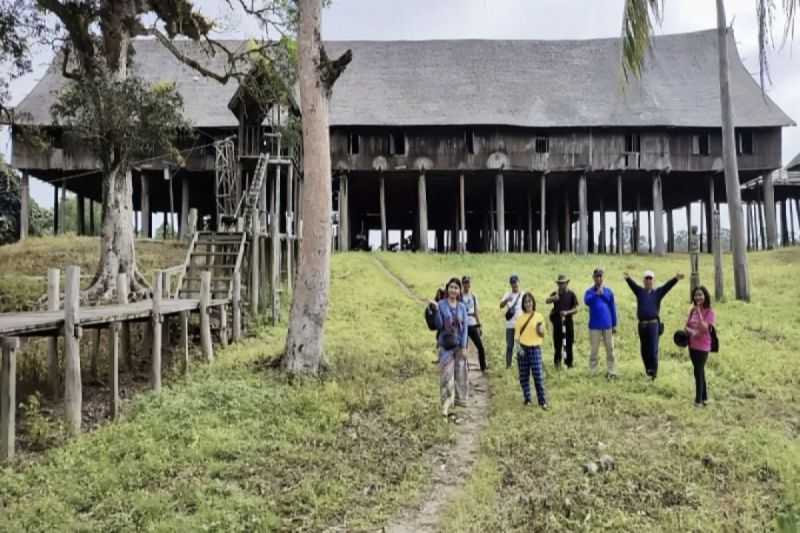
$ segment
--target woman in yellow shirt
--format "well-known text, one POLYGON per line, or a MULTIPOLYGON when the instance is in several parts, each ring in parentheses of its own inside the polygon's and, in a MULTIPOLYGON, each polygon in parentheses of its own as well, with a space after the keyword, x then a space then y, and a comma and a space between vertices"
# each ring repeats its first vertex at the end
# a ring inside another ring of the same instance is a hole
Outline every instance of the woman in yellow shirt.
POLYGON ((536 311, 536 303, 533 294, 527 291, 522 298, 522 312, 515 322, 515 341, 519 344, 518 355, 519 377, 525 405, 531 404, 530 377, 532 373, 539 406, 544 410, 549 410, 545 392, 541 349, 545 333, 544 316, 536 311))

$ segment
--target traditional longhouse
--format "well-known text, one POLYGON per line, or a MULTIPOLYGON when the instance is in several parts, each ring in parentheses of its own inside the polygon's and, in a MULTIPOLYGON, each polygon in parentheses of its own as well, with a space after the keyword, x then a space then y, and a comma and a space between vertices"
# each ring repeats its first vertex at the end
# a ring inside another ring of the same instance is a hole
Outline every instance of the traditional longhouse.
MULTIPOLYGON (((552 41, 478 40, 327 42, 330 57, 351 48, 354 59, 336 84, 330 108, 332 163, 339 249, 347 250, 370 231, 380 231, 382 247, 389 247, 389 230, 399 231, 415 249, 487 251, 624 251, 622 213, 634 212, 634 232, 638 234, 640 213, 653 213, 653 250, 660 254, 672 247, 672 211, 702 199, 709 207, 724 200, 716 30, 656 37, 641 78, 626 85, 620 74, 620 39, 552 41), (616 212, 615 224, 607 228, 604 217, 594 213, 616 212)), ((134 207, 145 212, 143 230, 148 235, 147 211, 168 211, 195 207, 215 221, 219 214, 219 146, 209 142, 236 134, 235 151, 226 156, 240 161, 239 180, 248 181, 247 157, 276 148, 263 140, 270 132, 260 116, 243 122, 235 86, 223 86, 184 67, 155 41, 136 41, 135 70, 150 82, 174 81, 185 100, 185 114, 197 130, 196 147, 179 168, 160 162, 154 170, 145 163, 136 166, 134 207)), ((50 125, 49 109, 64 81, 55 65, 17 108, 12 163, 22 171, 98 201, 100 191, 95 162, 68 133, 52 129, 53 147, 39 152, 23 141, 20 124, 50 125)), ((760 89, 744 67, 731 37, 731 77, 741 183, 781 167, 781 128, 795 124, 760 89)), ((282 205, 295 213, 299 185, 291 188, 285 172, 274 191, 295 191, 282 205)), ((179 45, 219 71, 221 59, 206 59, 190 42, 179 45)), ((638 250, 638 239, 630 239, 633 250, 638 250)))

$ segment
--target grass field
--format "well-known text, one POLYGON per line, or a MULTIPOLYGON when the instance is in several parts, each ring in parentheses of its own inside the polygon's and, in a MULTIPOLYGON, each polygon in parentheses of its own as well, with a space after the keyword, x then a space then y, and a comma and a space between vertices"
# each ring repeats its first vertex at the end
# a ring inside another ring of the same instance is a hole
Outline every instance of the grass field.
MULTIPOLYGON (((662 258, 637 257, 427 256, 384 255, 384 260, 399 276, 425 294, 452 275, 471 274, 474 289, 484 303, 484 329, 491 355, 493 390, 491 424, 482 441, 482 458, 463 495, 447 512, 447 531, 763 531, 782 526, 786 532, 800 529, 800 391, 798 281, 800 248, 751 255, 753 304, 731 301, 715 304, 722 352, 712 355, 707 369, 710 403, 706 409, 693 408, 694 388, 691 364, 686 353, 671 343, 671 333, 682 326, 688 307, 688 285, 685 279, 666 297, 661 311, 668 335, 662 338, 660 376, 654 384, 644 378, 635 327, 635 300, 621 277, 624 270, 639 278, 643 270, 651 267, 662 281, 689 266, 685 254, 662 258), (579 298, 591 283, 591 272, 598 264, 606 269, 607 285, 614 289, 621 319, 616 344, 622 377, 616 383, 588 376, 587 312, 584 308, 576 317, 576 369, 555 373, 550 348, 545 351, 548 391, 552 404, 550 412, 523 408, 515 370, 505 371, 503 324, 497 304, 513 271, 520 275, 522 287, 533 291, 541 309, 558 273, 567 273, 579 298), (606 453, 615 459, 616 470, 587 477, 581 467, 606 453)), ((701 256, 701 282, 713 284, 712 259, 701 256)), ((728 270, 726 280, 730 296, 733 275, 728 270)))
MULTIPOLYGON (((711 402, 705 410, 692 408, 693 382, 689 358, 663 338, 659 379, 653 384, 644 380, 635 332, 633 297, 621 279, 623 269, 637 276, 648 267, 663 279, 689 266, 686 256, 650 257, 426 256, 411 254, 380 254, 384 264, 425 297, 451 275, 470 274, 483 304, 484 331, 490 353, 491 423, 481 438, 480 459, 459 498, 453 500, 442 523, 447 531, 730 531, 797 530, 800 516, 800 351, 797 277, 800 249, 751 254, 753 303, 717 303, 721 352, 713 356, 707 372, 711 402), (621 310, 617 344, 621 378, 616 383, 587 376, 586 310, 577 314, 576 370, 555 373, 549 349, 545 356, 551 412, 523 408, 515 371, 502 368, 504 335, 501 311, 495 308, 511 272, 517 272, 542 305, 558 273, 567 273, 579 294, 590 284, 591 269, 603 264, 621 310), (603 454, 613 456, 617 469, 592 476, 584 474, 581 466, 603 454)), ((373 530, 382 526, 403 505, 412 502, 429 480, 428 456, 433 446, 450 443, 453 429, 436 416, 437 383, 431 334, 424 327, 421 310, 376 265, 371 255, 355 253, 334 256, 326 344, 332 370, 323 380, 289 383, 267 363, 281 351, 284 329, 260 326, 255 336, 218 354, 216 364, 197 366, 189 378, 172 380, 160 397, 143 394, 128 405, 126 419, 42 454, 29 454, 0 471, 0 531, 272 531, 373 530)), ((665 300, 662 315, 669 333, 681 325, 689 304, 686 279, 665 300)), ((702 256, 702 280, 711 281, 711 258, 702 256)), ((0 247, 0 266, 8 264, 0 247)))

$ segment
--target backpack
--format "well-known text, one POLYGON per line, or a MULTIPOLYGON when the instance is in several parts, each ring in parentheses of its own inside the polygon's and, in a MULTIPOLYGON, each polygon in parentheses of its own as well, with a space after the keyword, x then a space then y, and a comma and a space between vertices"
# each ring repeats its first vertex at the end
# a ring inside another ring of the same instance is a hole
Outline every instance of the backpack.
POLYGON ((435 315, 438 311, 438 309, 432 307, 429 305, 425 307, 424 314, 424 318, 427 326, 429 330, 433 331, 437 330, 435 322, 435 315))

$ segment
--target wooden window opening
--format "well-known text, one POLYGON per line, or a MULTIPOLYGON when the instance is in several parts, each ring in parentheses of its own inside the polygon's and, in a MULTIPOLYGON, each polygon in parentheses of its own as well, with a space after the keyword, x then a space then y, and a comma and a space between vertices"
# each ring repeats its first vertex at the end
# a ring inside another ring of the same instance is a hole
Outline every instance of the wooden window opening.
POLYGON ((406 138, 404 132, 400 131, 392 133, 389 137, 389 153, 392 155, 406 155, 406 138))
POLYGON ((692 155, 710 155, 710 133, 700 134, 692 135, 692 155))
POLYGON ((357 133, 351 132, 348 139, 348 147, 350 155, 355 155, 359 154, 360 150, 360 137, 357 133))
POLYGON ((549 153, 549 137, 545 135, 541 135, 536 137, 535 142, 535 153, 542 154, 549 153))
POLYGON ((465 132, 465 142, 467 153, 473 155, 476 153, 475 146, 475 135, 474 130, 468 128, 465 132))
POLYGON ((751 155, 754 153, 754 149, 753 134, 752 130, 741 130, 737 132, 736 138, 737 140, 737 155, 751 155))

